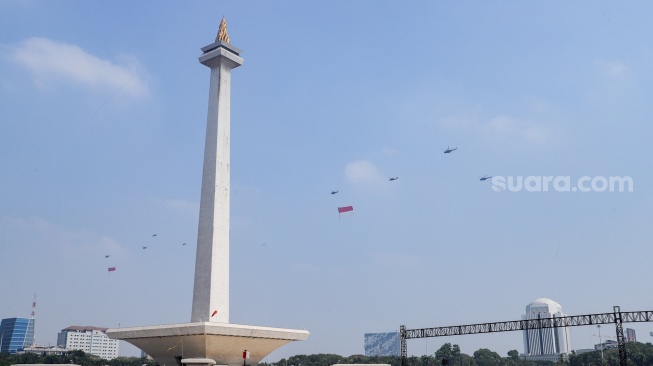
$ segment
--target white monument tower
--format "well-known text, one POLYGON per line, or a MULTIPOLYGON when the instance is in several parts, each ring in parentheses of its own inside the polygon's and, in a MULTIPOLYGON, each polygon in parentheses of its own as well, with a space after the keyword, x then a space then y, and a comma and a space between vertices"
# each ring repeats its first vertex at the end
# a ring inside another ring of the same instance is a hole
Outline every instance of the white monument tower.
POLYGON ((201 49, 204 53, 198 60, 211 69, 203 171, 198 231, 193 300, 191 322, 206 320, 225 323, 229 323, 229 237, 230 215, 230 96, 231 70, 241 65, 244 60, 239 56, 240 50, 230 45, 225 22, 222 18, 216 42, 201 49))
POLYGON ((106 332, 109 337, 130 342, 152 357, 162 366, 205 366, 220 365, 239 366, 245 363, 252 365, 257 363, 274 350, 291 341, 305 340, 309 335, 309 331, 229 324, 229 236, 230 214, 230 92, 231 70, 241 65, 243 60, 240 56, 240 50, 230 44, 225 21, 223 18, 215 42, 203 48, 199 61, 211 69, 199 221, 191 323, 111 329, 106 332))

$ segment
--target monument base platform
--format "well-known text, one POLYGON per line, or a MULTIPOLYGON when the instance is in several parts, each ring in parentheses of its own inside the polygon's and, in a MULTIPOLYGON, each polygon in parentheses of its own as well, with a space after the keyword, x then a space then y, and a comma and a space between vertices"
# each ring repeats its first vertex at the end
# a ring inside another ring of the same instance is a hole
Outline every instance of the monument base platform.
POLYGON ((245 360, 245 365, 255 365, 280 346, 293 341, 299 341, 307 339, 310 333, 305 330, 286 329, 212 322, 197 322, 190 323, 110 329, 105 332, 110 338, 126 341, 139 348, 157 361, 160 366, 181 366, 186 360, 189 366, 199 363, 206 365, 212 362, 218 365, 243 366, 243 351, 249 351, 249 358, 245 360))

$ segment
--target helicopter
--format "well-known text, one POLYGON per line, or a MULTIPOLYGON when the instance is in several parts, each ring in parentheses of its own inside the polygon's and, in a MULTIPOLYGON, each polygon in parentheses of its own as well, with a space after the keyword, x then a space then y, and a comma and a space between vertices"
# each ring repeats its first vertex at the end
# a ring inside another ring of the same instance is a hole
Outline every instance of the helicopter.
POLYGON ((485 175, 478 180, 483 181, 484 181, 488 179, 492 178, 492 176, 489 176, 485 175))
POLYGON ((393 181, 398 179, 398 177, 391 177, 390 176, 389 181, 393 181))
POLYGON ((339 193, 339 191, 337 190, 333 190, 332 192, 331 190, 331 195, 333 195, 339 193))
POLYGON ((443 152, 446 154, 448 154, 458 149, 456 148, 458 147, 451 148, 447 147, 447 149, 443 152))

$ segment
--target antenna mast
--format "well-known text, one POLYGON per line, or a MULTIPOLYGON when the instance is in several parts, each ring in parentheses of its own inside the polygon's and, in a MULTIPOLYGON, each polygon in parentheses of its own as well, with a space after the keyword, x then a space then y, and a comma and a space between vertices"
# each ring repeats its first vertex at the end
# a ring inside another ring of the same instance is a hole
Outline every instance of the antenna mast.
POLYGON ((35 292, 34 299, 32 305, 32 309, 30 319, 31 319, 34 332, 33 333, 33 337, 31 346, 34 346, 35 344, 36 337, 35 326, 35 320, 36 300, 36 294, 35 292))
POLYGON ((36 301, 36 293, 34 296, 34 299, 32 304, 31 319, 34 319, 35 317, 36 301))

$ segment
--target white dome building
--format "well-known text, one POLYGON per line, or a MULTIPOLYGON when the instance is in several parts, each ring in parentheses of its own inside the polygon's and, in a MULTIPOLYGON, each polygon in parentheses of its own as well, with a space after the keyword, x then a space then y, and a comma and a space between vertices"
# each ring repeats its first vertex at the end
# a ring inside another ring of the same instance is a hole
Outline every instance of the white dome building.
MULTIPOLYGON (((544 328, 528 329, 523 332, 524 344, 524 354, 525 358, 531 360, 558 361, 561 356, 566 359, 571 349, 569 330, 566 326, 562 328, 544 328)), ((526 314, 522 315, 522 319, 527 320, 560 317, 568 316, 562 312, 561 305, 551 299, 545 298, 538 298, 526 306, 526 314)))

